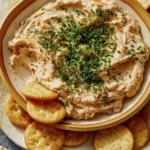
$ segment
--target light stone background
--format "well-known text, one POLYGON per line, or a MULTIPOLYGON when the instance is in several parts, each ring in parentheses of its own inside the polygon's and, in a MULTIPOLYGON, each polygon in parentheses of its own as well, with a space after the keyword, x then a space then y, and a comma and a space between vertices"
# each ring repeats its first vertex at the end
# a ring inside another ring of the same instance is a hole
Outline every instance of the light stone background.
MULTIPOLYGON (((0 79, 0 128, 2 127, 4 118, 5 116, 4 106, 3 108, 4 104, 5 99, 9 96, 9 92, 8 94, 7 90, 3 84, 2 79, 1 81, 1 76, 0 79)), ((1 18, 0 22, 2 20, 5 15, 8 10, 9 12, 9 9, 15 5, 19 0, 0 0, 0 20, 1 18)))
MULTIPOLYGON (((4 103, 5 101, 8 97, 10 95, 4 85, 0 76, 0 128, 2 128, 3 122, 6 115, 4 109, 4 103)), ((5 15, 8 10, 9 12, 9 9, 15 5, 19 0, 0 0, 0 18, 1 18, 0 22, 1 22, 5 15)), ((3 149, 2 145, 0 148, 1 149, 3 149)))
MULTIPOLYGON (((9 96, 10 95, 6 88, 5 87, 2 81, 1 76, 0 79, 0 128, 2 128, 4 121, 4 119, 6 115, 4 109, 4 105, 5 101, 9 96)), ((2 21, 4 17, 7 12, 8 11, 13 7, 20 1, 18 0, 0 0, 0 22, 2 21)), ((5 150, 4 147, 0 146, 0 150, 5 150)))

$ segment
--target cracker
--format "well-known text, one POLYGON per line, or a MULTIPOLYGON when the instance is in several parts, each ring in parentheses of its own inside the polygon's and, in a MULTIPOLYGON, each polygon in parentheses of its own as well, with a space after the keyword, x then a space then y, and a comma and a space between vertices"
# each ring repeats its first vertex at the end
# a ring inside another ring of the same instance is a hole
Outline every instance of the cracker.
POLYGON ((22 109, 19 105, 12 97, 13 96, 9 96, 9 97, 6 101, 5 106, 5 110, 8 117, 11 122, 16 125, 23 128, 26 128, 33 120, 24 109, 22 109))
POLYGON ((128 120, 125 124, 129 129, 132 133, 134 138, 134 143, 133 150, 139 150, 145 146, 149 138, 149 129, 148 124, 139 116, 137 115, 128 120))
POLYGON ((132 150, 134 141, 133 138, 132 134, 128 128, 123 125, 118 125, 110 128, 97 131, 97 132, 94 138, 94 146, 95 150, 111 150, 109 149, 114 150, 132 150))
POLYGON ((62 129, 58 129, 35 121, 27 127, 25 131, 24 136, 25 143, 28 149, 33 150, 60 150, 62 147, 64 143, 65 138, 64 131, 62 129))
POLYGON ((65 134, 65 141, 64 145, 67 146, 71 146, 69 147, 76 146, 77 146, 85 142, 87 139, 89 135, 89 132, 85 132, 71 131, 67 131, 66 129, 65 134))
POLYGON ((138 0, 138 3, 139 1, 141 5, 147 10, 150 6, 150 0, 138 0))
POLYGON ((8 149, 0 145, 0 150, 8 150, 8 149))
POLYGON ((147 105, 146 105, 139 111, 138 115, 141 117, 147 122, 149 117, 149 109, 147 105))
POLYGON ((24 94, 27 98, 31 98, 41 100, 52 100, 58 98, 58 94, 57 93, 46 88, 42 85, 38 83, 34 82, 32 83, 31 83, 24 85, 21 89, 22 94, 24 94))
POLYGON ((42 101, 30 99, 30 100, 27 101, 27 110, 30 116, 35 120, 42 123, 48 124, 52 124, 56 123, 60 121, 64 118, 66 114, 66 110, 64 106, 57 100, 46 101, 42 101))

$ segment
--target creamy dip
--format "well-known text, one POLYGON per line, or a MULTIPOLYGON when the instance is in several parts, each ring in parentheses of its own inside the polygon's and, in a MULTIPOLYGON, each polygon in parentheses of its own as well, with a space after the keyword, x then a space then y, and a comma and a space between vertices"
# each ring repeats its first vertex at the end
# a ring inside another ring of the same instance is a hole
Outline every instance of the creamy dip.
POLYGON ((15 37, 9 42, 9 47, 13 53, 9 59, 9 63, 14 74, 16 74, 18 70, 21 66, 25 67, 31 74, 32 80, 40 83, 49 89, 59 93, 59 99, 66 108, 67 117, 77 119, 88 119, 93 117, 97 113, 108 113, 110 114, 120 112, 123 100, 127 97, 132 97, 138 92, 143 76, 145 62, 148 60, 149 54, 149 49, 142 37, 139 24, 135 18, 130 14, 122 9, 114 0, 93 0, 89 1, 85 0, 58 0, 54 3, 48 3, 28 18, 22 22, 19 30, 15 33, 15 37))

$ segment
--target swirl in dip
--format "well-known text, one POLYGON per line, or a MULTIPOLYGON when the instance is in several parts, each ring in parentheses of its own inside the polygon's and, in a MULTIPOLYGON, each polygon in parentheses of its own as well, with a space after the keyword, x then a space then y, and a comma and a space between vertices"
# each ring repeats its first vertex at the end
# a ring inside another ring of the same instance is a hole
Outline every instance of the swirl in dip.
POLYGON ((85 0, 57 0, 56 2, 47 4, 21 23, 19 30, 15 33, 15 37, 10 41, 8 47, 12 50, 13 54, 9 59, 9 63, 14 74, 16 74, 18 70, 21 66, 25 67, 31 74, 32 78, 31 82, 35 81, 56 92, 59 94, 59 100, 62 102, 66 109, 67 117, 77 119, 88 119, 93 117, 97 113, 108 113, 110 114, 120 112, 123 100, 127 97, 133 97, 138 91, 142 82, 145 63, 148 59, 149 55, 149 49, 142 37, 139 24, 132 15, 120 8, 116 2, 112 0, 93 0, 89 1, 85 0))

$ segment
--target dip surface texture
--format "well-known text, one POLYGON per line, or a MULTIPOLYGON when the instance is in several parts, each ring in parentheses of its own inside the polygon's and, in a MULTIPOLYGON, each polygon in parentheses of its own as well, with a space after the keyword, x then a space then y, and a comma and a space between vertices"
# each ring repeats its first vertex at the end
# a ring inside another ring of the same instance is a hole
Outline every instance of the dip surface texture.
POLYGON ((21 22, 21 26, 15 34, 15 37, 9 42, 8 46, 12 51, 13 53, 9 60, 10 67, 14 74, 16 74, 21 66, 25 67, 31 74, 32 80, 40 83, 49 89, 59 93, 59 100, 62 102, 66 109, 67 117, 77 119, 88 119, 93 117, 97 113, 108 113, 110 114, 120 112, 123 100, 127 97, 133 97, 138 91, 142 82, 145 63, 148 59, 149 55, 149 48, 143 40, 140 32, 140 28, 139 24, 133 16, 118 6, 114 0, 101 0, 103 1, 93 0, 89 1, 85 0, 58 0, 54 3, 48 3, 28 18, 21 22))

